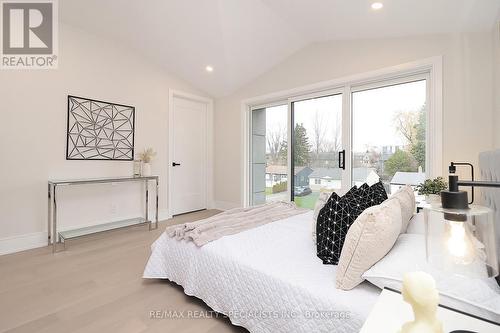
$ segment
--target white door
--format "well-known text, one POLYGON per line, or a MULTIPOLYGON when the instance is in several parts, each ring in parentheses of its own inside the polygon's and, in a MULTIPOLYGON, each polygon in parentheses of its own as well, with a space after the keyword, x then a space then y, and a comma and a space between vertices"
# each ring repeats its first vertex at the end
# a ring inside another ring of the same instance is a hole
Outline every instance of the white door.
POLYGON ((172 115, 170 119, 172 122, 170 128, 173 132, 172 139, 172 162, 170 169, 172 173, 171 182, 171 196, 172 214, 175 215, 207 208, 207 199, 206 197, 207 189, 207 104, 200 102, 174 96, 172 115))

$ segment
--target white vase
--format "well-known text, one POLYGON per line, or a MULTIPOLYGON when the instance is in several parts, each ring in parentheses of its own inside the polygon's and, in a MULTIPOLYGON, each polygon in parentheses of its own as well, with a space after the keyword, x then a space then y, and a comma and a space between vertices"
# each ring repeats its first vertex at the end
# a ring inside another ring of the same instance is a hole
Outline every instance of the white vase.
POLYGON ((426 195, 425 198, 426 202, 430 204, 436 204, 440 203, 441 198, 439 194, 428 194, 430 195, 426 195))
POLYGON ((149 163, 143 163, 142 166, 141 175, 144 176, 151 176, 151 164, 149 163))

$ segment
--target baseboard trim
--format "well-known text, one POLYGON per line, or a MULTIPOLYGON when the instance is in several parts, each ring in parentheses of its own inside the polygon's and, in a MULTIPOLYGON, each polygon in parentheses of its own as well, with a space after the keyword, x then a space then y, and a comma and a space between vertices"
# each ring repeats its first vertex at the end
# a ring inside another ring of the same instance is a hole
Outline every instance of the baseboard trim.
MULTIPOLYGON (((9 254, 32 249, 47 246, 47 232, 36 232, 32 233, 8 237, 0 239, 0 255, 9 254)), ((163 221, 172 218, 169 211, 166 209, 161 209, 159 212, 159 221, 163 221)), ((150 215, 150 219, 154 219, 154 215, 150 215)))
MULTIPOLYGON (((33 233, 15 236, 0 239, 0 255, 4 255, 41 247, 47 246, 47 232, 37 232, 33 233)), ((219 201, 220 202, 215 202, 215 208, 221 210, 227 210, 233 208, 239 207, 240 205, 236 203, 219 201)), ((159 221, 163 221, 172 218, 169 209, 161 209, 159 212, 159 221)))
POLYGON ((15 236, 0 239, 0 255, 3 255, 22 251, 42 247, 47 246, 47 232, 37 232, 33 233, 15 236))
POLYGON ((220 201, 215 201, 215 205, 214 203, 215 209, 216 209, 225 211, 230 209, 237 208, 241 207, 241 204, 236 202, 220 201))
POLYGON ((172 215, 171 215, 169 210, 167 209, 160 209, 159 212, 159 216, 158 220, 161 221, 167 220, 172 218, 172 215))

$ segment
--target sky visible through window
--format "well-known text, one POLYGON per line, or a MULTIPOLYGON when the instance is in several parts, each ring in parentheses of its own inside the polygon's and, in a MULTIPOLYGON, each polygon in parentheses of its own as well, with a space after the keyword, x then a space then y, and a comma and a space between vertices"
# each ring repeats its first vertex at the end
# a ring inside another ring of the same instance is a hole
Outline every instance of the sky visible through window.
POLYGON ((357 92, 353 94, 353 152, 362 152, 371 147, 396 146, 402 146, 406 144, 405 139, 394 125, 398 112, 419 112, 425 104, 426 100, 426 80, 385 87, 357 92))
MULTIPOLYGON (((360 111, 353 114, 353 126, 355 126, 356 138, 352 151, 361 152, 367 149, 366 145, 381 146, 400 145, 404 144, 404 140, 396 129, 391 130, 379 131, 374 135, 374 125, 379 124, 393 125, 395 113, 401 111, 418 111, 425 105, 426 97, 426 80, 367 90, 355 93, 356 98, 354 107, 360 111)), ((266 108, 266 129, 272 132, 279 128, 287 132, 287 105, 266 108)), ((332 108, 337 109, 342 107, 342 95, 335 95, 327 98, 312 99, 301 102, 301 108, 307 108, 312 112, 318 109, 332 108)), ((303 124, 308 133, 313 133, 314 117, 304 112, 295 113, 295 122, 303 124)), ((324 120, 329 128, 336 128, 338 119, 332 112, 332 117, 324 120)))
MULTIPOLYGON (((281 105, 277 106, 266 108, 266 135, 277 132, 283 137, 283 140, 286 140, 287 136, 288 106, 289 105, 281 105)), ((266 146, 266 153, 270 153, 270 148, 268 143, 266 146)))
POLYGON ((304 126, 313 151, 319 146, 320 151, 338 151, 342 149, 342 94, 328 96, 300 101, 294 103, 294 120, 296 124, 300 124, 304 126), (318 137, 319 142, 316 142, 318 137))

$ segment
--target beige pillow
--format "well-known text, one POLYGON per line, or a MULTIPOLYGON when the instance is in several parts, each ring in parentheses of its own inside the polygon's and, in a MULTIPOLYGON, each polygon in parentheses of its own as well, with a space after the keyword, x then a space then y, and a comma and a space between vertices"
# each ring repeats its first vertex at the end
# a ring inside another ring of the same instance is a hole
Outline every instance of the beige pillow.
POLYGON ((350 290, 359 284, 363 281, 362 274, 386 255, 394 245, 400 233, 401 227, 401 207, 398 200, 388 200, 379 205, 368 208, 359 216, 348 230, 342 250, 337 269, 336 278, 336 287, 345 290, 350 290))
POLYGON ((416 208, 416 204, 414 192, 411 186, 406 185, 402 187, 389 198, 389 200, 398 200, 401 206, 402 220, 402 224, 400 233, 405 233, 407 229, 409 222, 413 216, 415 212, 416 208))
POLYGON ((314 243, 315 245, 316 243, 316 229, 317 219, 320 211, 324 206, 333 192, 334 191, 321 191, 315 204, 315 206, 313 214, 312 235, 314 243))

